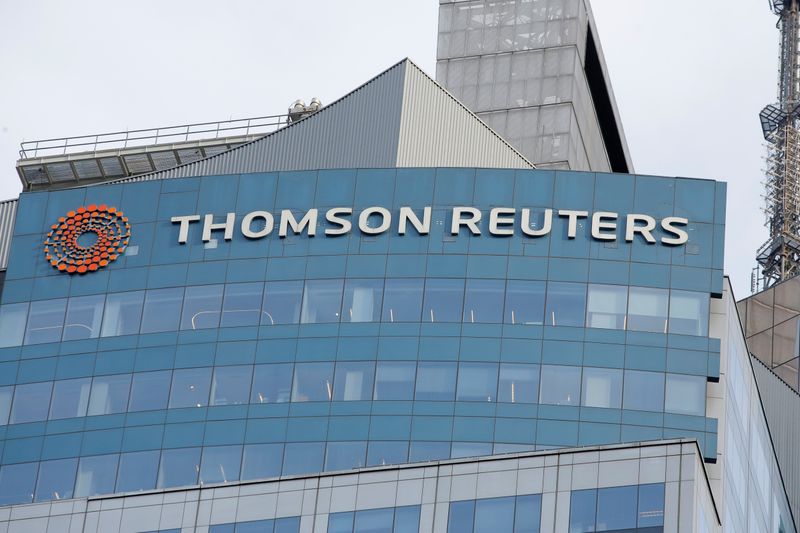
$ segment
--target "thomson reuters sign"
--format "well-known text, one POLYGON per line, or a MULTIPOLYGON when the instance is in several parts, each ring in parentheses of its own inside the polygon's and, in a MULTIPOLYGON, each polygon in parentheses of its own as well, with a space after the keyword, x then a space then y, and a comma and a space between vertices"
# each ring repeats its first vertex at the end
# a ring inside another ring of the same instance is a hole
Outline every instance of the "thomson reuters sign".
POLYGON ((44 252, 46 260, 57 270, 70 274, 82 274, 95 271, 108 265, 124 252, 129 242, 131 231, 128 220, 118 208, 91 204, 69 212, 59 218, 57 223, 53 225, 44 242, 44 252))

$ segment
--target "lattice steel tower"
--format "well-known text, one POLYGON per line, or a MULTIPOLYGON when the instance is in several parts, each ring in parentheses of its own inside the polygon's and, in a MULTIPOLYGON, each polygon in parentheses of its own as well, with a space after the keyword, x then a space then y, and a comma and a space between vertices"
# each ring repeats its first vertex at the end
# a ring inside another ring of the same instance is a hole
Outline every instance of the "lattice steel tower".
POLYGON ((769 0, 773 11, 779 18, 778 26, 781 36, 779 94, 779 102, 764 108, 760 114, 763 132, 768 146, 766 173, 765 209, 770 238, 758 251, 757 260, 761 267, 765 288, 800 273, 800 67, 800 52, 798 40, 800 36, 800 0, 769 0))

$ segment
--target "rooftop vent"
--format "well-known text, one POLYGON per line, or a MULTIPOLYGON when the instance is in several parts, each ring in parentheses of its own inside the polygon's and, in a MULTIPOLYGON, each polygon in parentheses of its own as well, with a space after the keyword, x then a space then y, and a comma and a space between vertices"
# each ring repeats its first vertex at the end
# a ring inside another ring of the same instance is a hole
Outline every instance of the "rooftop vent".
POLYGON ((287 124, 291 124, 300 120, 314 113, 323 107, 319 98, 313 97, 309 105, 308 105, 301 99, 296 100, 288 110, 287 124))

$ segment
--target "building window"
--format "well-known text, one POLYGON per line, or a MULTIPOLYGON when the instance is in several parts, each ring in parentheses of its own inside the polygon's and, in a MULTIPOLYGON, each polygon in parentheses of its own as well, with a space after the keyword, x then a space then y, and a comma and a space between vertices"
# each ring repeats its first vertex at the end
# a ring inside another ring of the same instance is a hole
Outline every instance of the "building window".
POLYGON ((669 291, 665 289, 630 287, 627 321, 627 329, 633 331, 641 331, 659 333, 667 333, 667 324, 669 291))
POLYGON ((624 374, 623 405, 624 409, 634 410, 651 411, 656 412, 663 411, 664 403, 664 374, 659 372, 652 372, 629 370, 625 370, 624 374))
POLYGON ((93 296, 75 297, 69 299, 64 327, 63 336, 63 341, 97 338, 100 333, 105 295, 95 295, 93 296))
POLYGON ((412 400, 414 396, 414 390, 416 367, 416 362, 379 362, 377 363, 375 383, 374 400, 412 400))
POLYGON ((699 336, 707 336, 708 329, 709 301, 709 294, 684 291, 672 290, 670 297, 669 333, 699 336))
POLYGON ((342 294, 343 280, 310 280, 306 281, 301 314, 301 323, 335 323, 340 321, 340 312, 342 301, 342 294))
POLYGON ((256 365, 254 368, 254 373, 250 403, 278 403, 289 402, 291 399, 291 390, 294 365, 290 363, 256 365))
POLYGON ((56 300, 44 300, 31 302, 30 307, 25 338, 25 344, 35 344, 57 342, 61 340, 67 299, 60 299, 56 300))
POLYGON ((120 459, 115 492, 131 492, 136 491, 151 490, 156 487, 160 455, 160 451, 156 450, 146 451, 127 453, 120 454, 120 459))
POLYGON ((445 279, 431 278, 426 280, 422 322, 461 322, 462 314, 464 291, 464 279, 445 279))
POLYGON ((498 365, 491 363, 459 363, 459 369, 458 376, 457 401, 468 401, 491 402, 496 401, 497 391, 498 365))
POLYGON ((196 485, 200 468, 200 461, 201 449, 197 447, 193 448, 167 449, 162 451, 157 482, 157 488, 165 488, 196 485))
POLYGON ((359 441, 361 442, 328 442, 326 448, 325 464, 324 471, 333 471, 346 470, 356 468, 360 468, 365 466, 365 461, 367 442, 359 441))
POLYGON ((131 374, 124 374, 122 375, 117 375, 97 377, 93 379, 87 414, 90 416, 120 413, 125 412, 127 408, 131 378, 131 374))
POLYGON ((225 483, 239 480, 239 475, 242 456, 242 446, 211 446, 203 449, 200 473, 200 484, 221 483, 225 483))
POLYGON ((14 396, 9 423, 14 424, 41 421, 46 420, 49 410, 52 387, 52 382, 42 382, 29 384, 17 385, 15 388, 14 396))
POLYGON ((417 533, 419 529, 420 513, 420 505, 392 508, 374 509, 334 513, 329 514, 327 533, 417 533))
POLYGON ((542 325, 545 299, 545 281, 529 281, 509 280, 506 287, 505 324, 525 324, 542 325))
POLYGON ((372 362, 337 362, 335 370, 334 387, 334 392, 333 399, 336 401, 367 401, 371 400, 373 393, 373 386, 375 370, 375 364, 372 362))
POLYGON ((25 463, 23 464, 8 464, 0 467, 0 505, 6 505, 31 502, 34 493, 37 475, 38 463, 25 463))
POLYGON ((192 368, 188 369, 177 369, 174 371, 170 396, 169 408, 202 407, 208 405, 209 391, 211 379, 211 368, 192 368))
POLYGON ((538 399, 538 391, 540 367, 534 364, 516 363, 500 363, 498 401, 510 403, 537 403, 538 399))
POLYGON ((705 416, 706 390, 707 378, 704 376, 694 376, 674 374, 666 374, 665 412, 668 412, 689 415, 700 416, 705 416))
POLYGON ((172 377, 172 371, 165 371, 134 373, 132 381, 130 398, 128 410, 133 412, 138 411, 158 410, 167 408, 172 377))
POLYGON ((50 420, 80 417, 86 416, 91 387, 91 378, 78 378, 80 379, 64 380, 54 382, 49 418, 50 420))
POLYGON ((78 458, 70 458, 50 461, 42 461, 39 465, 38 479, 34 496, 34 502, 68 499, 73 498, 73 491, 76 479, 76 473, 78 462, 78 458))
POLYGON ((628 293, 628 288, 624 286, 589 284, 588 289, 586 326, 594 328, 616 329, 620 330, 625 329, 625 322, 628 293))
POLYGON ((283 281, 281 282, 267 282, 265 286, 264 299, 262 306, 261 325, 297 324, 300 320, 301 312, 301 305, 303 293, 303 281, 283 281))
POLYGON ((323 470, 325 443, 321 442, 302 442, 300 443, 290 443, 285 448, 282 475, 286 476, 291 475, 298 475, 321 472, 323 470))
POLYGON ((417 370, 415 400, 422 401, 453 401, 455 396, 457 367, 456 362, 419 362, 417 370))
POLYGON ((333 363, 329 362, 316 362, 314 363, 299 363, 295 365, 294 376, 292 391, 292 402, 304 402, 331 401, 333 390, 333 363))
POLYGON ((409 446, 407 441, 371 441, 368 443, 367 466, 381 466, 389 464, 401 464, 407 462, 408 458, 408 450, 409 446))
POLYGON ((581 367, 550 365, 542 365, 541 374, 540 399, 540 403, 544 404, 559 405, 579 405, 580 401, 581 377, 581 367))
POLYGON ((663 526, 664 506, 664 483, 635 486, 627 486, 571 491, 569 533, 581 533, 599 531, 637 531, 637 528, 653 528, 659 532, 663 526))
POLYGON ((110 455, 90 456, 80 458, 74 496, 77 498, 94 496, 95 495, 112 493, 114 489, 117 474, 118 458, 117 454, 110 455))
POLYGON ((497 533, 501 532, 516 533, 539 533, 541 518, 541 495, 523 495, 505 497, 451 502, 449 508, 447 533, 497 533))
POLYGON ((254 326, 259 325, 261 318, 261 305, 263 298, 264 283, 239 283, 226 285, 225 289, 220 327, 231 327, 254 326))
POLYGON ((14 392, 14 386, 5 386, 0 388, 0 426, 5 425, 8 423, 14 392))
POLYGON ((465 301, 464 305, 463 322, 468 323, 502 323, 505 292, 505 281, 501 280, 479 279, 471 279, 466 281, 465 301))
POLYGON ((345 284, 344 295, 341 314, 342 318, 342 322, 380 322, 381 307, 384 287, 382 279, 348 279, 345 284))
POLYGON ((284 444, 274 443, 272 444, 257 444, 245 445, 243 454, 241 474, 241 480, 250 480, 267 478, 280 476, 283 459, 283 454, 284 444))
POLYGON ((145 293, 144 291, 136 291, 108 295, 105 302, 103 321, 101 332, 102 337, 130 335, 139 333, 140 329, 145 293))
POLYGON ((21 345, 25 334, 29 303, 19 303, 17 304, 9 304, 0 306, 0 348, 21 345))
POLYGON ((424 279, 387 279, 385 283, 383 304, 382 319, 383 322, 420 322, 423 297, 424 279))
POLYGON ((182 330, 194 330, 215 328, 219 327, 224 285, 206 285, 204 286, 187 287, 184 298, 183 311, 180 328, 182 330))
POLYGON ((239 405, 248 403, 250 394, 253 371, 253 367, 249 365, 242 365, 240 366, 224 366, 215 368, 211 385, 210 405, 214 406, 219 405, 239 405))
POLYGON ((554 282, 548 282, 547 303, 545 315, 545 324, 552 326, 571 326, 582 327, 584 322, 586 303, 586 285, 578 283, 554 282))
POLYGON ((622 370, 617 369, 595 368, 585 367, 583 370, 582 393, 582 405, 586 407, 611 408, 619 409, 621 407, 622 393, 622 370))
POLYGON ((184 289, 183 287, 166 289, 147 290, 145 299, 141 324, 141 333, 153 333, 171 331, 177 331, 179 325, 184 289))

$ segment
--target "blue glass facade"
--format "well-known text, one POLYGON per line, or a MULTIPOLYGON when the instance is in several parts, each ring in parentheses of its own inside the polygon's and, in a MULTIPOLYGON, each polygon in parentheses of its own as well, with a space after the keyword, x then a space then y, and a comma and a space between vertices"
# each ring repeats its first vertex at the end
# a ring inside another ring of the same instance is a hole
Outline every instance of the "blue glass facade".
POLYGON ((708 460, 716 456, 717 420, 705 417, 705 383, 719 378, 720 341, 708 337, 709 298, 722 292, 725 185, 714 181, 589 173, 471 169, 365 169, 216 176, 121 184, 21 195, 0 314, 0 504, 238 480, 449 457, 679 437, 697 437, 708 460), (219 230, 203 243, 200 224, 191 225, 187 244, 179 244, 179 225, 169 221, 174 216, 236 213, 293 211, 299 217, 308 210, 340 207, 433 208, 430 235, 392 230, 375 235, 357 231, 326 237, 322 219, 316 236, 246 238, 237 230, 228 241, 219 230), (45 260, 41 244, 51 225, 67 212, 87 204, 108 204, 123 210, 133 229, 128 251, 108 267, 81 277, 56 272, 45 260), (625 240, 622 225, 614 242, 593 239, 587 218, 578 221, 576 238, 568 238, 567 218, 555 216, 550 234, 533 238, 518 230, 508 237, 488 234, 489 210, 496 207, 581 210, 687 218, 688 243, 677 246, 625 240), (483 212, 482 235, 448 232, 453 206, 474 206, 483 212))

